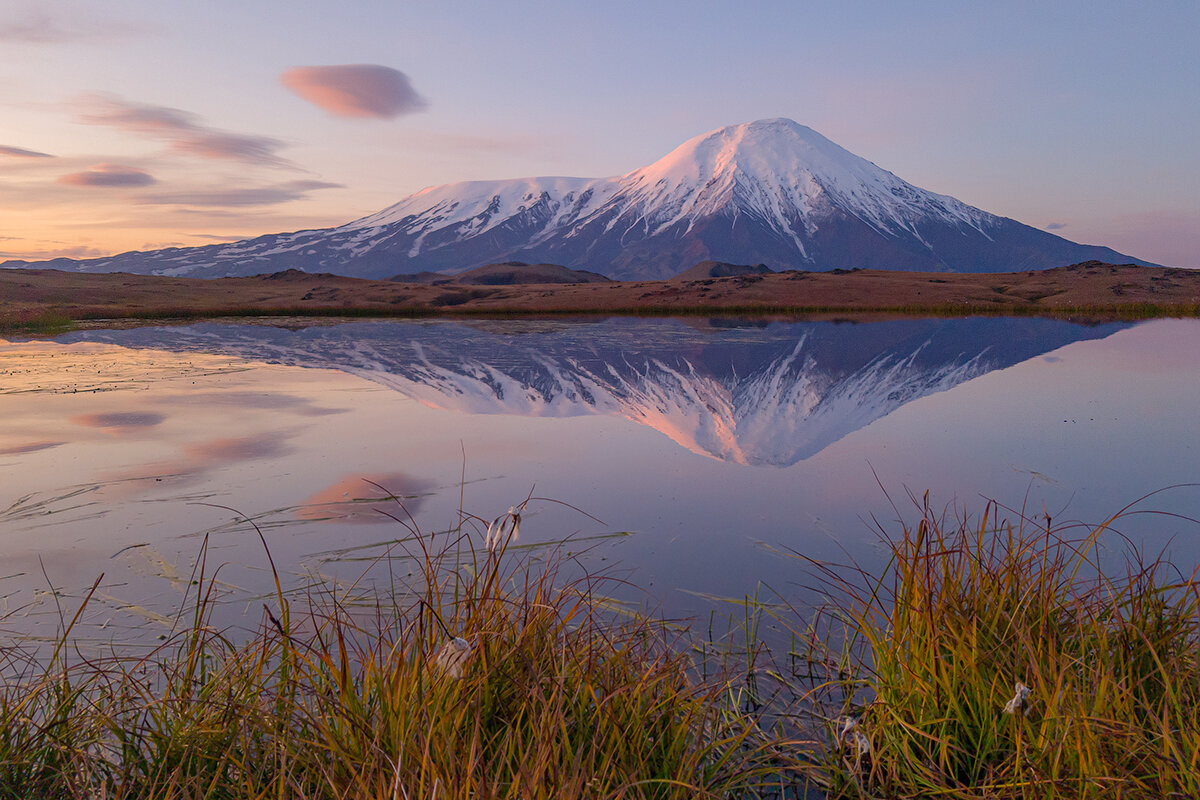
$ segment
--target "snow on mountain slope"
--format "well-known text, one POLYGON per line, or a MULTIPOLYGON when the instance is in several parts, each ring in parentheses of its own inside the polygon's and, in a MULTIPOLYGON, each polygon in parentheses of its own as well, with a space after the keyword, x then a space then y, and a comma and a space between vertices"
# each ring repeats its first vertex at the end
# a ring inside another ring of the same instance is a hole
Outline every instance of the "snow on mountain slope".
POLYGON ((719 129, 690 139, 653 164, 613 178, 551 177, 457 183, 427 188, 381 211, 336 228, 271 235, 229 244, 136 253, 77 262, 61 259, 47 265, 89 271, 117 271, 207 277, 254 274, 291 268, 377 278, 428 270, 458 270, 506 260, 553 263, 624 279, 664 279, 705 260, 765 264, 774 269, 869 268, 985 272, 1049 268, 1088 260, 1137 261, 1107 248, 1081 245, 917 187, 842 148, 811 129, 787 119, 768 119, 719 129))
POLYGON ((839 207, 882 232, 913 231, 911 221, 921 213, 977 227, 988 215, 955 200, 918 189, 841 147, 811 129, 786 119, 773 119, 724 128, 688 141, 657 162, 623 177, 620 201, 656 222, 656 232, 685 219, 693 222, 732 206, 739 213, 756 216, 781 235, 792 237, 802 253, 804 246, 793 224, 800 219, 807 231, 815 230, 815 220, 824 208, 839 207))

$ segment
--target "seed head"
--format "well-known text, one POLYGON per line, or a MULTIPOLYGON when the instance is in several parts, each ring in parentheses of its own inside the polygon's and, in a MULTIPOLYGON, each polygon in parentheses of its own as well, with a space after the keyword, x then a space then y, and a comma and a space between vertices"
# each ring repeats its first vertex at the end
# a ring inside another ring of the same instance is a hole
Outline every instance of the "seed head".
POLYGON ((1020 711, 1024 710, 1026 716, 1029 712, 1029 704, 1028 700, 1030 693, 1030 689, 1022 681, 1017 681, 1015 685, 1015 694, 1006 704, 1003 710, 1004 714, 1014 714, 1020 711))
POLYGON ((869 739, 862 730, 858 723, 858 719, 854 717, 844 717, 840 720, 837 740, 839 746, 853 745, 856 753, 859 757, 870 754, 871 747, 869 739))
POLYGON ((494 552, 497 548, 506 546, 510 541, 515 541, 519 538, 520 516, 515 507, 510 507, 507 513, 500 515, 489 524, 485 539, 485 545, 489 553, 494 552))
POLYGON ((437 651, 434 658, 434 666, 453 679, 460 679, 473 653, 473 648, 467 640, 459 637, 454 637, 444 641, 437 651))

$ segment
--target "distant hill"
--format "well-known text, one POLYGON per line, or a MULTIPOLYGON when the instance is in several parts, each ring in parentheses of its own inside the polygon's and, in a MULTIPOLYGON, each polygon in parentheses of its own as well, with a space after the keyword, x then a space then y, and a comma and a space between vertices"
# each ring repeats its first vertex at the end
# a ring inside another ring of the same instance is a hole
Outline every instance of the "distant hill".
POLYGON ((379 212, 335 228, 275 234, 225 244, 130 253, 83 261, 6 262, 8 267, 33 266, 90 272, 125 272, 194 277, 245 276, 293 268, 371 278, 494 264, 505 261, 560 264, 625 280, 665 279, 702 260, 765 264, 775 270, 863 269, 989 273, 1046 269, 1090 260, 1148 264, 1104 247, 1080 244, 918 187, 843 148, 813 130, 788 119, 767 119, 719 129, 693 138, 654 163, 621 176, 605 178, 541 177, 457 183, 426 188, 379 212))
POLYGON ((569 284, 611 282, 608 277, 592 272, 572 269, 556 264, 528 264, 517 260, 486 265, 451 275, 439 273, 425 272, 414 275, 396 275, 389 280, 402 282, 440 285, 446 284, 488 285, 569 284))
POLYGON ((746 275, 758 275, 775 272, 764 264, 750 265, 743 265, 717 261, 706 260, 670 278, 668 282, 682 282, 715 278, 735 277, 746 275))

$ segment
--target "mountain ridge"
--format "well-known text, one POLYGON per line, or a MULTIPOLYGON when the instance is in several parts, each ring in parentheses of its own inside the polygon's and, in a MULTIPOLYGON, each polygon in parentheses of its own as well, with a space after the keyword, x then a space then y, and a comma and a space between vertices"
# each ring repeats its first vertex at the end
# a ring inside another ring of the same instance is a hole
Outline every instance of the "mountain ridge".
POLYGON ((778 118, 725 127, 691 138, 654 163, 613 178, 548 177, 466 182, 428 187, 378 212, 334 228, 267 235, 233 243, 132 253, 85 261, 5 262, 5 266, 53 266, 81 271, 115 271, 197 277, 248 275, 293 268, 375 278, 428 271, 461 270, 503 261, 558 264, 626 280, 665 279, 703 260, 764 264, 774 270, 856 268, 920 271, 1000 272, 1050 268, 1090 260, 1151 265, 1104 247, 1079 244, 912 185, 793 120, 778 118))

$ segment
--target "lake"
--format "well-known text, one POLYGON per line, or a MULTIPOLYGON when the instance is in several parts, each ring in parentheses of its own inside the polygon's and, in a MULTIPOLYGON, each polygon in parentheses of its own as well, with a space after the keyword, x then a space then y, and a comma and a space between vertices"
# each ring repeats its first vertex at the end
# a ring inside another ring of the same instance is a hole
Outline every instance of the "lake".
MULTIPOLYGON (((53 638, 60 625, 56 599, 69 613, 103 573, 84 623, 84 637, 102 641, 161 636, 169 630, 207 538, 207 572, 220 566, 221 623, 254 626, 274 585, 255 521, 290 592, 366 575, 404 528, 395 516, 429 535, 458 526, 461 511, 489 519, 533 496, 523 517, 521 545, 560 542, 582 568, 628 580, 611 588, 614 598, 673 617, 700 620, 748 596, 806 598, 811 578, 794 555, 879 565, 878 528, 895 532, 923 493, 948 514, 979 513, 990 498, 1032 521, 1097 523, 1150 492, 1199 480, 1200 321, 1178 320, 1085 325, 1056 320, 987 318, 838 322, 622 318, 538 321, 380 321, 284 326, 218 323, 74 332, 49 340, 0 342, 0 538, 0 630, 11 636, 53 638), (403 497, 402 504, 382 499, 381 486, 403 497)), ((1114 552, 1125 544, 1118 532, 1191 572, 1200 558, 1200 489, 1183 487, 1162 492, 1136 506, 1151 512, 1122 518, 1105 544, 1114 552)))

